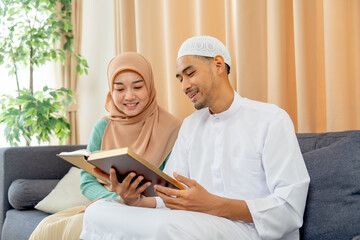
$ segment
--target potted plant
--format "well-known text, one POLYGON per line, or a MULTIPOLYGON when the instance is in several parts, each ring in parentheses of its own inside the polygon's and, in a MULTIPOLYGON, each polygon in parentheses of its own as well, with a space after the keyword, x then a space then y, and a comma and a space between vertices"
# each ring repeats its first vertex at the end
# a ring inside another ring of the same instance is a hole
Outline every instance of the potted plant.
POLYGON ((50 136, 54 135, 62 142, 66 141, 70 133, 70 126, 65 117, 65 108, 73 103, 74 99, 72 91, 64 88, 54 89, 44 86, 42 91, 34 91, 34 69, 48 62, 61 60, 62 65, 67 57, 75 56, 77 63, 76 70, 79 75, 87 73, 88 64, 79 54, 74 54, 74 38, 72 34, 71 13, 71 0, 1 0, 0 5, 0 65, 5 64, 10 76, 15 79, 17 86, 16 96, 10 95, 2 95, 0 101, 1 110, 0 117, 0 124, 5 125, 5 136, 10 145, 15 146, 21 141, 21 136, 25 139, 26 145, 30 145, 32 139, 36 137, 38 143, 50 141, 50 136), (25 67, 29 73, 28 86, 22 88, 18 72, 25 67), (60 46, 61 38, 65 43, 60 46))

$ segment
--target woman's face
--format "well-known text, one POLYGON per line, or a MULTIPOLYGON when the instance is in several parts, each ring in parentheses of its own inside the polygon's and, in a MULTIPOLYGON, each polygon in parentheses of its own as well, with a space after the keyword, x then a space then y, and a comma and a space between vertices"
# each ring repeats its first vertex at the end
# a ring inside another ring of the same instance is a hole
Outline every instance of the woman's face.
POLYGON ((113 93, 112 94, 113 100, 118 109, 124 112, 128 116, 135 116, 142 112, 149 100, 149 94, 146 87, 144 79, 137 73, 132 71, 123 71, 118 74, 115 78, 114 83, 113 93))

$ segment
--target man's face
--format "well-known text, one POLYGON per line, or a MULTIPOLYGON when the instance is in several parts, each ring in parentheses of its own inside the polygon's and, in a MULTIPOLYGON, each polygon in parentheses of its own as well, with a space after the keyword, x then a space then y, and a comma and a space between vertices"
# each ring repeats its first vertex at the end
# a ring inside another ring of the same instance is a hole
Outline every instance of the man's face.
POLYGON ((213 72, 213 64, 211 60, 205 59, 200 57, 192 56, 184 56, 179 58, 177 62, 177 72, 176 76, 179 80, 182 85, 182 89, 194 104, 194 106, 197 110, 201 109, 205 107, 210 107, 213 100, 215 85, 215 75, 213 72))

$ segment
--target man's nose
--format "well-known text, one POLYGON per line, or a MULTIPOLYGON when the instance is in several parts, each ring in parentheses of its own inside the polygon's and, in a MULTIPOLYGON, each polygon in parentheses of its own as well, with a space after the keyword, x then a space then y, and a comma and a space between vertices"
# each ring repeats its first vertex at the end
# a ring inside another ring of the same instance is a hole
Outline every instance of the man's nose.
POLYGON ((185 92, 191 88, 191 84, 189 80, 186 78, 184 78, 182 82, 182 90, 185 92))

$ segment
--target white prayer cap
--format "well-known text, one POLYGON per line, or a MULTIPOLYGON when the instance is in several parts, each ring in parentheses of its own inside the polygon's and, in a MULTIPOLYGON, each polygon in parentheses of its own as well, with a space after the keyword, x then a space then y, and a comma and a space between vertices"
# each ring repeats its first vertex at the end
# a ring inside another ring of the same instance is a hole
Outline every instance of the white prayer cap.
POLYGON ((178 52, 178 56, 177 59, 178 59, 183 56, 188 55, 195 55, 209 57, 214 57, 218 55, 220 55, 224 58, 224 62, 230 67, 231 67, 231 58, 229 53, 227 49, 221 41, 213 37, 207 36, 195 36, 197 37, 192 37, 184 41, 181 46, 178 52))

